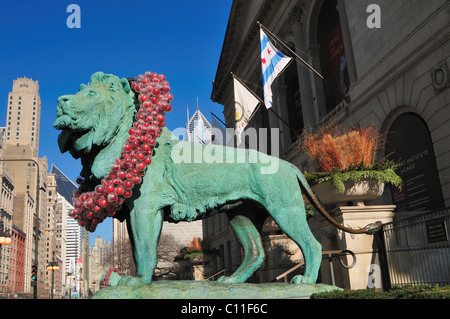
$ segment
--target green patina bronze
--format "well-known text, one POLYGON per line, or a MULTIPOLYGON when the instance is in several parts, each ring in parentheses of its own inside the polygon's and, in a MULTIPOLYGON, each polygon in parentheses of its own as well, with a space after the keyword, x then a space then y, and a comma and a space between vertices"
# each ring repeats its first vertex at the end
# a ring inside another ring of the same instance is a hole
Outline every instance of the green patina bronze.
POLYGON ((199 281, 156 281, 149 285, 145 284, 134 286, 125 286, 107 287, 102 289, 95 294, 94 299, 195 299, 271 299, 294 298, 309 298, 312 294, 344 289, 324 284, 298 284, 294 285, 281 283, 267 283, 257 284, 245 283, 223 284, 219 282, 199 281))
MULTIPOLYGON (((133 189, 133 196, 125 201, 121 210, 114 217, 127 222, 137 270, 137 277, 121 277, 116 274, 111 276, 108 290, 101 295, 118 297, 119 292, 111 293, 113 288, 123 292, 123 298, 145 298, 145 294, 130 295, 124 285, 148 292, 148 299, 155 293, 142 286, 151 283, 153 271, 157 263, 157 249, 163 221, 177 222, 182 221, 192 221, 204 218, 215 212, 227 214, 231 226, 244 250, 244 259, 239 268, 231 276, 219 278, 219 283, 242 284, 260 267, 264 259, 264 252, 260 234, 265 219, 271 216, 285 234, 298 244, 303 253, 306 268, 303 276, 299 275, 292 279, 291 283, 315 284, 321 261, 321 246, 308 228, 301 190, 328 220, 342 229, 356 233, 368 233, 379 225, 369 225, 362 229, 352 230, 339 225, 321 208, 301 172, 291 163, 252 150, 191 143, 180 141, 168 130, 164 129, 160 137, 154 154, 140 185, 133 189)), ((62 152, 69 151, 73 157, 80 158, 83 166, 82 175, 93 188, 108 173, 111 163, 120 156, 138 107, 133 92, 127 80, 99 72, 92 75, 89 85, 82 85, 77 95, 66 95, 58 98, 57 117, 54 127, 62 131, 57 141, 62 152)), ((210 288, 215 290, 224 288, 215 284, 210 288)))

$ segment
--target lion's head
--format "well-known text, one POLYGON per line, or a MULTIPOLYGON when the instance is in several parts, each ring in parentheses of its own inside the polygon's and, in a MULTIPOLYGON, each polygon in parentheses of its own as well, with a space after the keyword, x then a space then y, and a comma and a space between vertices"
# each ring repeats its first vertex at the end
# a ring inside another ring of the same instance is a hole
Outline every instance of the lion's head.
POLYGON ((120 133, 130 128, 136 108, 134 100, 134 94, 130 87, 128 80, 124 78, 120 79, 115 75, 98 72, 92 75, 90 81, 87 85, 81 84, 78 93, 74 95, 65 95, 58 98, 57 118, 54 124, 55 128, 62 131, 58 138, 58 142, 61 152, 69 151, 74 158, 81 158, 83 166, 82 176, 87 177, 92 174, 99 179, 108 173, 111 157, 117 155, 118 150, 122 147, 123 141, 113 141, 125 135, 120 133), (98 157, 110 160, 106 163, 102 164, 98 157), (117 144, 113 150, 112 144, 117 144))

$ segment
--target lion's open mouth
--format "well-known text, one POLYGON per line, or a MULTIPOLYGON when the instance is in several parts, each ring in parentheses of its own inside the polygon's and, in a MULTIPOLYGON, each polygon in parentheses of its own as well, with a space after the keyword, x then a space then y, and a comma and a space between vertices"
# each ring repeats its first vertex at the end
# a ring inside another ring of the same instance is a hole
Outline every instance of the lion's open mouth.
POLYGON ((89 132, 91 131, 89 130, 77 130, 77 131, 70 129, 66 129, 62 131, 58 137, 58 144, 61 152, 63 153, 70 150, 74 148, 75 142, 89 132))
POLYGON ((58 144, 61 152, 63 153, 70 150, 74 148, 75 142, 91 130, 89 129, 78 129, 74 128, 74 121, 71 116, 65 114, 58 117, 54 123, 53 126, 57 129, 62 131, 58 137, 58 144))

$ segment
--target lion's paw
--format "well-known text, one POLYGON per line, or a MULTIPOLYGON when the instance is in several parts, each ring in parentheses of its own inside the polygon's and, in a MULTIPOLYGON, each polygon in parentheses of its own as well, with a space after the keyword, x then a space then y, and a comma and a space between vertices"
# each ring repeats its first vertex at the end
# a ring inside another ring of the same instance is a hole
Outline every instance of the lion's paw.
POLYGON ((311 280, 307 277, 300 275, 295 275, 291 280, 291 284, 312 284, 311 280))

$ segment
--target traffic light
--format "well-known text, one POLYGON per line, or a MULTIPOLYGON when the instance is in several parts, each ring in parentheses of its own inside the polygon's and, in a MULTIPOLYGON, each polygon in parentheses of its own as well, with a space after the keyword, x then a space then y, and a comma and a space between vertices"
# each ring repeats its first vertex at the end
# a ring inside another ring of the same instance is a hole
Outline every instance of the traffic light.
POLYGON ((34 281, 38 280, 37 279, 37 265, 33 265, 32 268, 32 272, 31 279, 34 281))

